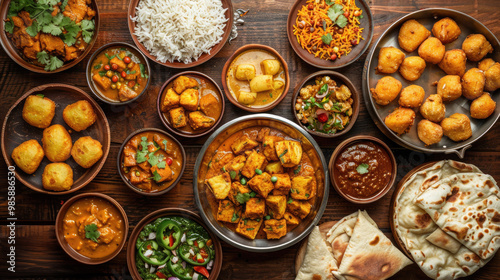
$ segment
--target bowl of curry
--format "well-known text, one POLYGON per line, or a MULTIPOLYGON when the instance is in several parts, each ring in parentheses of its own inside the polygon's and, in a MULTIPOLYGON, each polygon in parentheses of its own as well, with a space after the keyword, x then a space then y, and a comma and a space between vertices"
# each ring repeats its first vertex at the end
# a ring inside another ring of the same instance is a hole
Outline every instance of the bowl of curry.
POLYGON ((154 128, 144 128, 136 131, 129 135, 123 143, 118 154, 118 171, 125 184, 134 191, 140 194, 153 196, 163 194, 171 190, 180 181, 186 165, 186 156, 185 151, 181 143, 165 131, 154 128))
POLYGON ((110 197, 101 193, 84 193, 73 197, 64 203, 57 216, 55 225, 56 237, 60 245, 69 256, 81 263, 93 265, 104 263, 114 258, 122 249, 126 241, 129 226, 126 213, 117 201, 110 197))
POLYGON ((364 204, 373 202, 383 197, 395 183, 397 172, 397 164, 391 149, 380 139, 370 136, 359 135, 345 140, 337 146, 332 155, 330 160, 329 167, 331 182, 337 192, 348 201, 360 204, 364 204))

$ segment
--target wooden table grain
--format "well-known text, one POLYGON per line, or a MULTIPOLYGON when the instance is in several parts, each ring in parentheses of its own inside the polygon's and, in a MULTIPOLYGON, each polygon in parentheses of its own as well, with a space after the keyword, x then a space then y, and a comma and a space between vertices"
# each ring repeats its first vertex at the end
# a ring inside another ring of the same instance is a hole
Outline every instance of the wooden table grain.
MULTIPOLYGON (((16 200, 15 214, 17 218, 15 232, 16 262, 15 273, 7 271, 8 237, 10 233, 7 227, 7 167, 3 159, 0 163, 0 249, 0 279, 6 278, 131 279, 127 269, 125 248, 115 259, 105 264, 94 266, 83 265, 69 258, 60 247, 55 238, 54 223, 61 204, 73 195, 57 196, 39 194, 18 183, 16 187, 16 200)), ((121 180, 116 169, 116 159, 119 148, 126 136, 137 129, 145 127, 163 128, 156 111, 156 100, 159 88, 170 76, 181 71, 164 67, 152 62, 152 83, 145 98, 138 103, 120 107, 100 103, 108 118, 112 135, 111 148, 107 161, 99 174, 88 186, 77 192, 100 192, 112 196, 124 207, 129 219, 131 232, 142 217, 155 210, 167 207, 179 207, 198 212, 194 201, 192 180, 195 160, 206 137, 195 139, 182 139, 187 153, 187 166, 180 182, 171 192, 158 197, 145 197, 132 192, 121 180)), ((238 38, 223 48, 211 61, 191 69, 207 73, 221 86, 221 72, 226 59, 237 49, 245 44, 256 43, 268 45, 276 49, 288 63, 291 80, 291 91, 302 78, 318 70, 302 61, 293 51, 287 39, 286 20, 294 0, 232 0, 235 8, 249 9, 243 26, 238 27, 238 38)), ((384 30, 401 16, 420 9, 432 7, 446 7, 466 13, 479 20, 491 30, 496 36, 500 38, 500 1, 492 0, 368 0, 374 17, 375 29, 373 41, 377 39, 384 30)), ((278 252, 262 254, 245 252, 223 243, 223 264, 219 279, 294 279, 294 261, 299 244, 278 252)), ((46 83, 61 82, 76 86, 90 93, 85 77, 85 67, 90 55, 72 69, 54 75, 43 75, 27 71, 13 62, 4 51, 0 49, 0 121, 2 122, 9 107, 27 90, 46 83)), ((419 153, 401 148, 384 136, 377 128, 361 102, 360 114, 355 126, 348 134, 335 140, 316 139, 322 148, 325 158, 329 158, 336 145, 347 138, 355 135, 366 134, 381 138, 393 149, 398 165, 398 181, 412 168, 427 161, 445 159, 459 159, 454 155, 435 155, 419 153)), ((129 33, 126 19, 128 0, 98 0, 101 17, 101 29, 93 51, 104 44, 117 41, 133 43, 129 33)), ((331 188, 328 204, 320 223, 337 220, 359 209, 366 209, 384 232, 390 236, 389 207, 392 191, 377 202, 363 206, 352 204, 342 198, 331 188)), ((500 127, 498 123, 468 150, 463 161, 474 164, 500 182, 500 151, 499 147, 500 127)), ((494 280, 500 278, 500 253, 487 264, 468 279, 494 280)), ((366 52, 358 61, 338 71, 350 78, 360 91, 361 87, 363 63, 366 57, 366 52)), ((414 263, 390 279, 427 279, 414 263)), ((269 113, 280 115, 292 120, 291 93, 269 113)), ((227 107, 222 123, 248 113, 226 101, 227 107)))

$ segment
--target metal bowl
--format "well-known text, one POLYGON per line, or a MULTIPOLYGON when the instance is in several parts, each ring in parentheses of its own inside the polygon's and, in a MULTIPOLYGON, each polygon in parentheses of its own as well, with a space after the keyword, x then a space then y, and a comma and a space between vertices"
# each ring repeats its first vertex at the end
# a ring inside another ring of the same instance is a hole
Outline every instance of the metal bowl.
POLYGON ((225 124, 212 134, 205 143, 200 152, 196 160, 194 171, 196 176, 193 182, 194 192, 197 206, 204 221, 216 235, 227 243, 242 250, 254 252, 269 252, 281 250, 291 246, 300 241, 308 235, 321 218, 325 209, 328 199, 329 190, 328 167, 322 152, 315 140, 303 129, 291 121, 282 117, 268 114, 255 114, 238 118, 225 124), (282 131, 297 140, 302 142, 303 151, 307 153, 316 169, 318 186, 316 200, 309 215, 303 220, 301 224, 282 238, 277 240, 258 239, 252 240, 243 237, 225 227, 218 223, 214 216, 210 205, 207 198, 208 189, 205 185, 205 178, 210 160, 222 142, 238 131, 255 126, 264 126, 274 128, 282 131))
MULTIPOLYGON (((493 115, 484 120, 471 119, 472 137, 465 141, 455 142, 445 136, 438 144, 427 146, 417 137, 417 123, 423 118, 418 112, 414 124, 408 133, 399 136, 387 127, 384 123, 384 118, 398 106, 397 99, 385 106, 381 106, 373 102, 369 89, 374 88, 378 80, 384 76, 374 73, 378 62, 378 55, 381 48, 388 46, 400 47, 397 39, 400 27, 406 20, 416 19, 430 31, 434 23, 441 18, 449 17, 456 21, 462 32, 458 39, 451 43, 445 45, 447 50, 456 49, 461 49, 462 43, 469 34, 476 33, 483 34, 492 45, 494 49, 493 53, 486 56, 492 58, 496 61, 500 61, 500 43, 492 32, 477 20, 466 14, 455 10, 440 8, 430 8, 411 13, 401 18, 391 25, 380 37, 366 58, 363 74, 363 97, 369 112, 375 123, 383 133, 399 145, 410 149, 428 153, 443 153, 447 154, 454 153, 463 158, 465 151, 476 141, 489 131, 496 122, 500 115, 500 107, 497 107, 493 115)), ((423 87, 426 93, 426 98, 431 94, 436 94, 436 87, 431 84, 446 75, 438 66, 428 63, 426 69, 421 77, 413 82, 406 81, 398 72, 390 75, 401 81, 403 88, 411 84, 415 84, 423 87)), ((462 113, 470 116, 469 110, 470 102, 462 97, 454 101, 446 103, 446 117, 454 113, 462 113)), ((497 91, 491 93, 492 98, 499 104, 500 96, 497 91)), ((477 63, 468 61, 467 68, 477 67, 477 63)), ((404 53, 408 56, 418 56, 417 50, 411 53, 404 53)))

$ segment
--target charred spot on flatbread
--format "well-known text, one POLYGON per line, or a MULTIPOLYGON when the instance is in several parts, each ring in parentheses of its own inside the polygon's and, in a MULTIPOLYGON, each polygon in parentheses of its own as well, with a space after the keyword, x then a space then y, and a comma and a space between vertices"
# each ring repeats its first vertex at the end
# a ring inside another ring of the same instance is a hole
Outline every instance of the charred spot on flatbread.
POLYGON ((417 228, 427 228, 432 222, 432 220, 430 216, 426 213, 422 215, 417 215, 415 218, 415 224, 417 228))

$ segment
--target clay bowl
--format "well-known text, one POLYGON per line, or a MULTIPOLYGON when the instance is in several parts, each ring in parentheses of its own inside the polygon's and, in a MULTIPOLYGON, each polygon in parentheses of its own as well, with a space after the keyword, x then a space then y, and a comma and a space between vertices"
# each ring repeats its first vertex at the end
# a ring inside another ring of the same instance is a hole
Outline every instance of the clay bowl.
POLYGON ((210 271, 210 276, 208 280, 216 280, 218 277, 221 270, 223 257, 222 249, 220 241, 217 238, 209 229, 205 224, 198 214, 181 208, 163 208, 165 209, 160 209, 149 214, 140 221, 135 227, 129 239, 127 250, 127 263, 128 269, 133 279, 142 279, 136 267, 136 242, 140 233, 146 225, 161 217, 178 216, 190 219, 202 226, 210 236, 215 249, 215 258, 214 263, 210 271))
POLYGON ((86 77, 87 83, 92 93, 100 100, 108 104, 115 105, 123 105, 131 103, 136 101, 140 99, 142 95, 146 93, 151 81, 151 70, 149 62, 145 55, 141 52, 134 46, 130 44, 123 42, 113 42, 104 45, 94 52, 88 61, 86 69, 86 77), (147 84, 137 97, 124 102, 112 100, 104 96, 99 90, 96 86, 92 79, 92 65, 96 57, 101 53, 111 47, 123 47, 128 49, 132 51, 132 53, 140 58, 141 62, 146 68, 146 73, 148 73, 149 77, 147 80, 147 84))
POLYGON ((346 134, 354 125, 359 113, 360 103, 360 95, 358 91, 349 78, 337 72, 328 70, 323 70, 314 73, 308 76, 301 81, 297 86, 294 91, 294 95, 292 101, 292 111, 298 124, 309 133, 316 136, 327 138, 334 138, 346 134), (315 85, 315 78, 320 76, 328 76, 337 82, 337 85, 345 84, 350 90, 352 94, 351 97, 354 101, 352 105, 353 111, 351 119, 348 125, 342 130, 334 134, 328 134, 311 130, 309 129, 298 119, 297 112, 295 109, 295 105, 299 96, 300 98, 300 89, 308 85, 315 85))
POLYGON ((97 1, 92 0, 90 6, 96 13, 94 18, 95 26, 93 37, 83 53, 76 59, 65 64, 61 67, 53 71, 45 71, 44 68, 30 63, 24 59, 22 53, 17 50, 17 49, 8 37, 5 31, 5 21, 4 21, 7 17, 9 7, 11 0, 5 0, 0 3, 0 43, 7 54, 12 60, 22 67, 26 69, 37 73, 50 74, 60 72, 68 69, 76 65, 85 58, 92 48, 97 39, 100 25, 100 16, 98 8, 97 1))
POLYGON ((218 125, 222 119, 225 109, 225 100, 223 96, 220 88, 214 80, 209 76, 203 73, 196 71, 186 71, 177 74, 173 76, 164 83, 159 92, 157 100, 157 111, 162 122, 165 127, 171 132, 179 136, 190 138, 199 137, 207 134, 213 131, 218 125), (167 89, 171 87, 174 80, 181 75, 191 77, 195 79, 199 82, 202 80, 211 84, 216 90, 215 94, 221 105, 221 110, 220 115, 213 126, 207 129, 191 132, 181 130, 173 127, 170 122, 169 118, 169 114, 161 111, 161 105, 163 101, 167 89))
POLYGON ((353 203, 360 204, 366 204, 371 203, 381 198, 391 189, 395 182, 397 174, 397 164, 394 156, 390 148, 381 140, 372 136, 363 135, 359 135, 347 139, 339 144, 334 151, 330 159, 329 166, 329 170, 331 183, 336 191, 338 193, 344 198, 349 201, 353 203), (385 150, 389 157, 392 164, 392 168, 391 177, 388 184, 384 186, 381 190, 370 197, 366 198, 359 198, 351 196, 345 193, 340 189, 340 185, 338 172, 335 167, 335 163, 337 158, 342 152, 345 148, 362 141, 369 141, 374 143, 385 150))
POLYGON ((100 193, 82 193, 71 198, 62 205, 56 218, 55 231, 57 241, 65 252, 73 259, 81 263, 89 265, 95 265, 104 263, 109 261, 118 255, 126 243, 129 227, 128 219, 126 213, 120 204, 114 199, 107 195, 100 193), (121 213, 124 229, 123 227, 124 236, 117 249, 111 254, 102 258, 89 258, 79 253, 70 246, 64 237, 64 218, 68 210, 74 202, 84 198, 88 198, 91 197, 95 197, 100 198, 108 202, 116 208, 121 213))
POLYGON ((171 135, 164 131, 160 129, 154 128, 142 128, 131 133, 123 142, 120 148, 117 159, 117 166, 118 172, 124 183, 133 191, 142 195, 149 196, 158 196, 166 193, 176 186, 179 183, 185 169, 187 157, 184 148, 180 142, 175 138, 171 135), (152 192, 147 192, 133 185, 125 175, 122 169, 121 164, 123 160, 123 156, 124 149, 129 140, 135 136, 144 132, 153 132, 163 134, 168 139, 175 142, 179 147, 181 152, 182 160, 182 164, 181 171, 173 182, 166 188, 160 191, 152 192))
POLYGON ((41 179, 45 166, 51 162, 45 157, 42 161, 36 172, 30 175, 19 169, 15 171, 17 180, 31 189, 38 192, 55 195, 61 195, 71 193, 82 188, 93 180, 99 172, 104 164, 108 155, 110 148, 110 131, 108 122, 105 114, 95 100, 82 90, 73 86, 62 84, 46 84, 32 89, 27 92, 14 103, 7 113, 2 127, 1 142, 2 153, 7 166, 16 166, 11 156, 13 149, 25 141, 32 139, 36 139, 40 145, 43 133, 43 129, 32 126, 23 120, 22 113, 25 99, 30 95, 42 94, 56 103, 55 115, 51 124, 62 124, 70 133, 73 143, 83 136, 90 136, 94 139, 98 140, 102 145, 103 155, 101 159, 88 169, 83 168, 74 161, 72 157, 65 161, 73 170, 73 177, 74 183, 70 190, 59 192, 45 190, 42 186, 41 179), (91 126, 85 130, 79 132, 73 131, 63 120, 63 111, 66 106, 80 100, 86 100, 91 104, 97 116, 96 122, 91 126))
POLYGON ((251 44, 241 47, 236 50, 226 62, 223 68, 221 77, 225 95, 231 103, 240 108, 249 112, 254 113, 259 113, 268 111, 274 108, 284 99, 288 92, 290 87, 290 78, 289 73, 288 66, 286 62, 280 54, 274 49, 268 46, 257 44, 251 44), (260 107, 250 107, 239 103, 233 94, 231 93, 227 84, 227 72, 233 61, 237 57, 244 52, 252 49, 260 49, 272 54, 276 58, 280 61, 284 69, 285 75, 285 82, 284 89, 280 97, 273 102, 264 106, 260 107))
POLYGON ((182 69, 189 68, 200 65, 208 61, 213 57, 222 49, 229 38, 233 26, 234 16, 232 2, 231 0, 221 0, 223 9, 227 9, 224 14, 226 19, 228 19, 223 29, 224 33, 221 41, 210 49, 210 53, 203 53, 198 59, 187 64, 179 61, 169 62, 168 61, 163 63, 157 60, 139 41, 137 37, 134 33, 136 23, 131 19, 136 17, 136 8, 141 0, 131 0, 129 4, 127 16, 129 31, 132 38, 135 44, 140 50, 144 54, 153 61, 161 65, 166 66, 172 68, 182 69))

